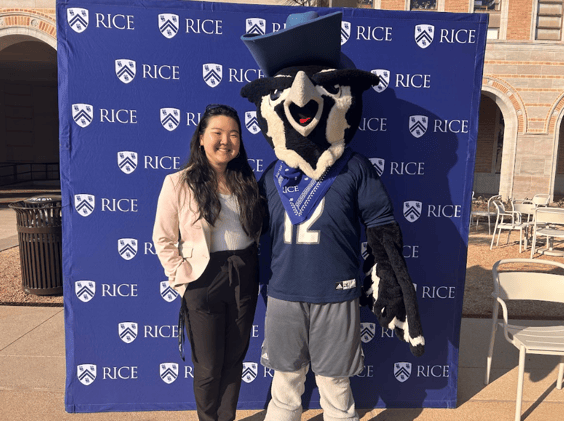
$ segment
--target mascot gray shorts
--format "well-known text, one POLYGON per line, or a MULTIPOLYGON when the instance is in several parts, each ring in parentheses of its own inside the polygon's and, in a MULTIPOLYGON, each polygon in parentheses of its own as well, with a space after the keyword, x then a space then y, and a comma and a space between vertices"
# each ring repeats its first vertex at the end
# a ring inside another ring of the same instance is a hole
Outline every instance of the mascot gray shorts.
POLYGON ((317 304, 298 302, 291 302, 268 297, 265 327, 265 339, 262 346, 261 365, 280 371, 289 372, 296 371, 310 363, 314 374, 329 377, 351 377, 361 372, 364 367, 364 356, 362 350, 360 335, 360 313, 358 299, 344 302, 317 304))

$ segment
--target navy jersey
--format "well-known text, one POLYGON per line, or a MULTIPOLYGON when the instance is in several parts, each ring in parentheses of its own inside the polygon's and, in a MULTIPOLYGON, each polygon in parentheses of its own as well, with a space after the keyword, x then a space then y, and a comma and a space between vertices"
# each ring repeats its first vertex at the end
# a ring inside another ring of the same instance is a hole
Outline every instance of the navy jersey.
POLYGON ((292 225, 286 213, 273 180, 274 163, 268 167, 259 182, 260 189, 267 199, 269 216, 268 227, 272 242, 271 247, 272 253, 271 264, 272 274, 268 287, 268 295, 278 299, 314 303, 327 303, 347 301, 359 297, 361 291, 359 266, 360 252, 360 236, 361 224, 368 228, 394 222, 392 205, 381 181, 370 161, 362 155, 354 153, 315 210, 307 220, 298 225, 292 225))

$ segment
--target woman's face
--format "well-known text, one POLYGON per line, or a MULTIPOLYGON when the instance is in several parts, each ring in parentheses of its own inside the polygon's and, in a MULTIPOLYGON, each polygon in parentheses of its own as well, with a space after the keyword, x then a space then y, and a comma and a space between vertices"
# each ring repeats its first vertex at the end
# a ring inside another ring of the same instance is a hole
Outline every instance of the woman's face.
POLYGON ((204 148, 205 153, 210 165, 216 169, 224 170, 229 162, 239 154, 240 144, 240 133, 236 120, 230 117, 219 115, 210 118, 206 129, 200 136, 200 143, 204 148))

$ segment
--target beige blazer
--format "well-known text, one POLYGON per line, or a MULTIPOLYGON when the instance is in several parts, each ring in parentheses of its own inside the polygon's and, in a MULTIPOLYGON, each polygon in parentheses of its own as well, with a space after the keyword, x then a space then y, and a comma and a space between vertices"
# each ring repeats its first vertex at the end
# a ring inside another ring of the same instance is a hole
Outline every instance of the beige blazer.
POLYGON ((186 170, 166 176, 159 196, 152 238, 156 252, 171 286, 182 296, 186 289, 187 284, 196 280, 202 275, 210 259, 210 246, 211 242, 210 225, 202 218, 197 221, 197 203, 194 199, 193 193, 181 179, 186 170))

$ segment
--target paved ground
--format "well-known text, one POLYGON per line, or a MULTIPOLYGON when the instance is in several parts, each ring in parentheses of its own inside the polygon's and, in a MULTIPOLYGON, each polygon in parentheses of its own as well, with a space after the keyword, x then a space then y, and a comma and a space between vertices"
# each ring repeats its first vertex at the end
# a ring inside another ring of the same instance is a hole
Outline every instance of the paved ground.
POLYGON ((0 251, 13 247, 18 245, 17 229, 16 220, 16 212, 10 208, 4 207, 0 207, 0 251))

